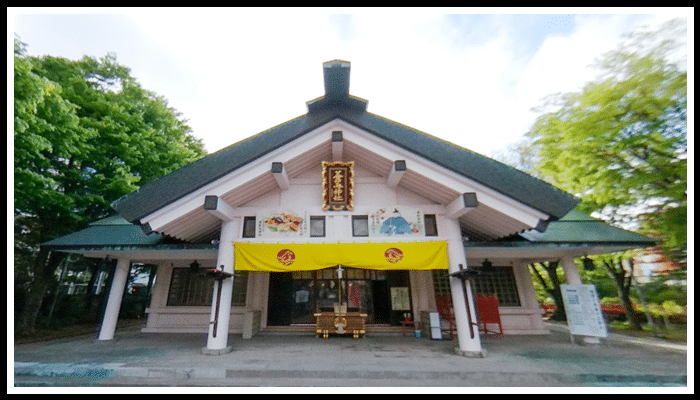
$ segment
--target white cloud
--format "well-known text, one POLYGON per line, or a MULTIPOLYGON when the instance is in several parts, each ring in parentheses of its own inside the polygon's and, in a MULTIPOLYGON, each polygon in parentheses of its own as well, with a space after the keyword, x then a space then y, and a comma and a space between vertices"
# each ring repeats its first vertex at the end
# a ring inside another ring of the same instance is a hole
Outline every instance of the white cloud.
MULTIPOLYGON (((620 33, 641 20, 658 20, 639 16, 576 16, 574 31, 548 36, 533 55, 521 41, 528 32, 521 32, 515 16, 451 18, 449 24, 443 15, 408 9, 352 10, 352 16, 329 18, 325 9, 126 9, 130 23, 121 25, 131 40, 114 49, 120 62, 130 67, 143 86, 162 95, 189 120, 196 136, 203 138, 209 151, 214 151, 305 113, 305 102, 323 94, 322 62, 342 58, 352 63, 351 94, 370 100, 368 110, 487 155, 515 140, 528 129, 535 116, 529 111, 544 95, 576 89, 592 76, 585 68, 596 56, 613 47, 620 33)), ((52 26, 51 32, 42 32, 34 25, 35 43, 52 37, 55 43, 80 45, 63 38, 70 32, 79 33, 80 26, 52 26)), ((116 34, 114 28, 105 26, 104 38, 116 34)), ((102 51, 81 46, 80 51, 102 51)))

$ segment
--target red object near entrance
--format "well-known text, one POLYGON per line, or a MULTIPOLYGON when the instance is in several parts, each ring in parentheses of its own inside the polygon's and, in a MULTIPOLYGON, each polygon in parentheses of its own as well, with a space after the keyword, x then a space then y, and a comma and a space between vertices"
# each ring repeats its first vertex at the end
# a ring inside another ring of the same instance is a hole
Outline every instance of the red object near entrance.
POLYGON ((449 295, 436 295, 436 304, 440 318, 441 322, 441 332, 450 332, 450 339, 454 339, 456 331, 456 325, 451 302, 449 295), (447 326, 443 328, 442 322, 445 322, 447 326))
POLYGON ((488 334, 487 324, 498 324, 498 332, 495 331, 491 332, 500 335, 498 336, 503 336, 502 328, 498 306, 498 301, 496 295, 487 296, 477 295, 478 317, 478 323, 483 334, 488 334))

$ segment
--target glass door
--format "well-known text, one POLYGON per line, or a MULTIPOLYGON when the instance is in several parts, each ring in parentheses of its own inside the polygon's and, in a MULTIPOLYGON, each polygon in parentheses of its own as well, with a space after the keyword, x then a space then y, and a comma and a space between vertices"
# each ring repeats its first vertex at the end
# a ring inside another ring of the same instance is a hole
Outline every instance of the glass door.
POLYGON ((315 311, 315 306, 317 295, 315 291, 313 280, 292 280, 292 285, 293 299, 291 307, 291 324, 311 324, 315 323, 313 315, 315 311))
POLYGON ((408 282, 402 279, 396 282, 395 275, 407 276, 406 271, 386 271, 350 268, 341 266, 341 274, 339 279, 338 266, 314 271, 297 271, 289 273, 271 273, 268 325, 304 325, 316 323, 313 314, 322 311, 333 311, 335 303, 347 304, 347 312, 359 312, 367 314, 367 324, 398 324, 397 311, 392 309, 391 288, 395 286, 407 286, 408 282))

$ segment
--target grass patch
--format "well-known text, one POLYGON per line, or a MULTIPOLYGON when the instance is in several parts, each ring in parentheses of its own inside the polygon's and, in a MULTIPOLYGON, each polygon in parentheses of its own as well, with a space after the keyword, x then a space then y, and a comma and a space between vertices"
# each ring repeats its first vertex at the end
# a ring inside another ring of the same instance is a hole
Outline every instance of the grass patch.
MULTIPOLYGON (((681 344, 687 344, 687 324, 675 324, 671 327, 660 326, 655 329, 645 324, 642 327, 641 331, 632 329, 627 321, 608 321, 608 331, 612 333, 640 338, 654 339, 658 339, 681 344)), ((550 320, 546 322, 565 326, 568 324, 563 321, 554 321, 550 320)))
POLYGON ((654 327, 647 325, 642 325, 642 331, 632 329, 628 322, 615 321, 611 321, 608 326, 610 332, 630 336, 641 338, 659 339, 666 340, 670 342, 686 344, 687 342, 687 325, 678 324, 671 327, 660 326, 654 327))

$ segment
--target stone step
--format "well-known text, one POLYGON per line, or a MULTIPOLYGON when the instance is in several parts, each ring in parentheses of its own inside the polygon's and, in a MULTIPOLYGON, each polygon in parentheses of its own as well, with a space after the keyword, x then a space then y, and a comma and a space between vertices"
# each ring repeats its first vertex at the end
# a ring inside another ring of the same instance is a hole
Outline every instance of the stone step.
POLYGON ((15 386, 207 386, 369 386, 480 386, 485 384, 491 386, 650 386, 687 386, 687 375, 672 376, 653 374, 628 375, 622 374, 578 374, 526 372, 456 371, 402 371, 338 370, 274 370, 266 369, 182 368, 149 368, 84 365, 53 364, 41 366, 35 365, 31 368, 15 368, 15 386))

